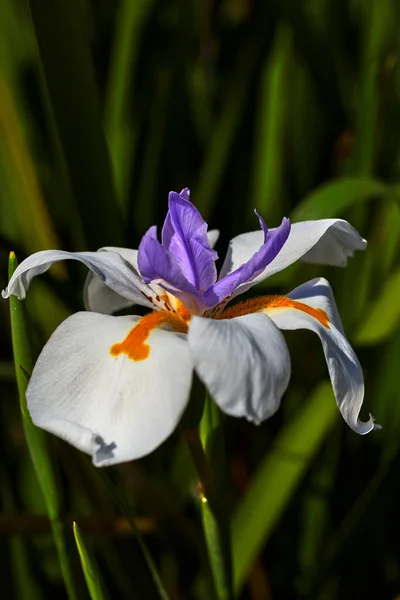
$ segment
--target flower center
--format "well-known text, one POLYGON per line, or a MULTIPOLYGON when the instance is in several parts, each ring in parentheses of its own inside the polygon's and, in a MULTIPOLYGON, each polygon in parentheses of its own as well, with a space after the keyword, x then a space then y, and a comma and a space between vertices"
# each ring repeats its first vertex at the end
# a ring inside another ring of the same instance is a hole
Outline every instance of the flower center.
POLYGON ((179 298, 170 294, 165 293, 161 296, 165 301, 172 309, 182 319, 186 322, 190 321, 191 315, 189 310, 179 298))
POLYGON ((110 354, 116 358, 123 354, 127 355, 128 358, 134 361, 139 361, 147 359, 150 353, 151 347, 146 342, 152 330, 163 325, 168 326, 174 331, 187 334, 188 326, 184 318, 174 313, 159 311, 154 311, 142 317, 129 333, 123 341, 113 344, 110 349, 110 354))
POLYGON ((220 314, 213 318, 220 319, 228 319, 253 313, 262 312, 268 313, 274 310, 282 310, 292 308, 299 310, 313 317, 326 329, 330 329, 328 315, 323 309, 310 307, 308 305, 281 295, 272 295, 252 299, 239 303, 226 309, 220 314))

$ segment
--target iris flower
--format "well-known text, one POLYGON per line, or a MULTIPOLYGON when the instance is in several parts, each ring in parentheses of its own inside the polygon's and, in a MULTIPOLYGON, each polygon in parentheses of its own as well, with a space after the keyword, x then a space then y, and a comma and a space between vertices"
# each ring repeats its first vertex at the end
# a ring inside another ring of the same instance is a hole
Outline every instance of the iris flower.
POLYGON ((12 294, 24 299, 32 278, 44 272, 55 262, 66 259, 81 260, 90 270, 84 290, 86 312, 79 312, 66 319, 52 335, 38 358, 27 389, 27 404, 34 423, 91 455, 95 466, 105 466, 140 458, 159 446, 175 429, 189 401, 193 370, 197 373, 222 411, 258 424, 274 414, 289 383, 291 366, 288 350, 281 330, 308 329, 316 333, 321 341, 338 407, 346 423, 359 434, 366 434, 376 427, 372 416, 366 423, 358 419, 364 393, 363 375, 359 362, 344 333, 329 284, 324 278, 313 279, 285 295, 264 296, 227 306, 228 302, 298 260, 344 266, 352 252, 366 248, 366 242, 345 220, 329 219, 291 223, 285 217, 277 228, 268 230, 262 218, 258 216, 261 229, 232 238, 219 277, 215 265, 217 255, 213 248, 219 232, 207 230, 207 224, 189 200, 189 189, 169 193, 169 208, 159 242, 156 226, 150 228, 141 240, 138 250, 110 247, 91 252, 41 251, 29 257, 18 266, 3 294, 6 299, 12 294), (115 312, 133 305, 140 305, 152 310, 143 316, 112 316, 115 312))

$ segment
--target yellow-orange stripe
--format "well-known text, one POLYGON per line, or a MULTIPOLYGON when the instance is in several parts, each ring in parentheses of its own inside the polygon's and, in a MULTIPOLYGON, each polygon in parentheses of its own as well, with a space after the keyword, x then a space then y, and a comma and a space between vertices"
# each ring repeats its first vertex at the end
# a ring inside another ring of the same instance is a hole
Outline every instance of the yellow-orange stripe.
POLYGON ((289 298, 285 296, 277 295, 271 295, 252 299, 236 304, 227 308, 219 315, 215 318, 222 319, 228 319, 253 313, 260 312, 265 312, 268 314, 268 309, 277 309, 294 308, 303 312, 313 317, 325 328, 330 329, 328 315, 323 309, 310 307, 306 304, 289 298))
POLYGON ((110 349, 110 354, 116 358, 122 354, 126 354, 130 360, 139 361, 147 359, 150 353, 150 345, 145 343, 149 336, 152 330, 163 324, 169 324, 174 331, 183 333, 187 333, 188 329, 187 323, 179 316, 170 312, 158 311, 154 311, 142 317, 136 325, 131 330, 123 341, 113 344, 110 349))

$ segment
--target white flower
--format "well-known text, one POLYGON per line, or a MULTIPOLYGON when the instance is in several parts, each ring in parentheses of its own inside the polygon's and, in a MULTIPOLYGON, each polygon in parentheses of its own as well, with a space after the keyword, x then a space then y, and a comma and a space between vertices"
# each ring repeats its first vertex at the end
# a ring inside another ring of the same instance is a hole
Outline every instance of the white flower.
POLYGON ((329 283, 324 279, 315 279, 297 288, 286 296, 267 296, 225 307, 231 299, 298 260, 344 266, 355 250, 365 249, 366 243, 346 221, 335 219, 308 221, 291 225, 286 218, 277 229, 268 230, 260 216, 261 230, 236 237, 231 242, 218 279, 215 267, 216 253, 212 248, 218 236, 217 232, 207 232, 207 225, 189 200, 189 192, 185 189, 179 194, 171 192, 160 244, 154 226, 145 234, 138 250, 103 248, 97 252, 71 253, 53 250, 36 253, 25 260, 16 270, 2 296, 16 295, 23 299, 31 279, 47 270, 53 263, 67 258, 82 261, 90 270, 84 292, 86 312, 77 313, 62 323, 47 342, 35 366, 27 391, 28 406, 35 424, 57 435, 92 456, 95 466, 105 466, 138 458, 149 453, 163 442, 176 427, 189 400, 193 369, 197 373, 223 412, 260 424, 277 410, 290 378, 290 359, 281 329, 310 329, 320 337, 339 409, 346 422, 356 433, 365 434, 376 427, 371 416, 366 423, 358 420, 364 394, 363 374, 358 359, 344 335, 329 283), (114 312, 137 304, 153 309, 145 316, 111 316, 114 312))

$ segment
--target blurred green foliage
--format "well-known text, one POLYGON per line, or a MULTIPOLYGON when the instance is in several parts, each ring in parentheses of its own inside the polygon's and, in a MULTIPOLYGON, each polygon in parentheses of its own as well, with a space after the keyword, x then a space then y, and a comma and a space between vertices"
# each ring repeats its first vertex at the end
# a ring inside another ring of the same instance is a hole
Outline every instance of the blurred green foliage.
MULTIPOLYGON (((365 417, 370 409, 384 429, 362 439, 340 422, 328 384, 321 344, 310 333, 288 333, 294 374, 279 413, 259 428, 234 419, 223 419, 228 481, 222 502, 232 530, 235 593, 242 599, 298 598, 303 600, 394 599, 400 594, 399 428, 400 296, 400 110, 400 6, 396 0, 213 0, 57 0, 1 0, 0 5, 0 287, 6 286, 9 250, 21 260, 34 251, 56 247, 75 251, 113 245, 136 247, 147 226, 163 222, 168 191, 190 187, 193 201, 221 235, 217 248, 221 257, 231 236, 256 228, 255 206, 272 227, 285 215, 297 220, 338 216, 348 219, 369 241, 367 252, 354 256, 346 270, 298 264, 270 279, 252 292, 287 291, 315 276, 326 276, 332 284, 343 323, 363 366, 366 383, 365 417)), ((0 303, 2 342, 0 361, 1 441, 0 574, 4 598, 37 600, 58 597, 88 598, 83 574, 91 597, 147 599, 164 597, 207 600, 215 597, 201 517, 207 520, 190 457, 179 431, 148 458, 110 469, 111 494, 87 458, 60 440, 35 433, 24 407, 21 416, 13 364, 8 301, 0 303), (133 513, 140 542, 128 527, 133 513), (32 435, 43 458, 32 452, 32 435)), ((67 263, 34 282, 25 304, 27 328, 13 322, 17 372, 20 392, 30 367, 27 349, 36 357, 56 326, 71 313, 82 308, 83 269, 67 263)))

